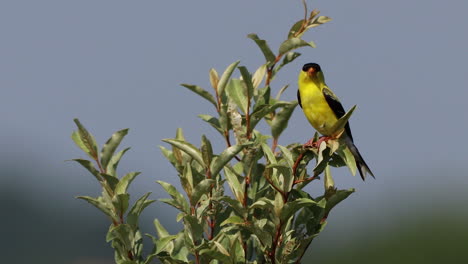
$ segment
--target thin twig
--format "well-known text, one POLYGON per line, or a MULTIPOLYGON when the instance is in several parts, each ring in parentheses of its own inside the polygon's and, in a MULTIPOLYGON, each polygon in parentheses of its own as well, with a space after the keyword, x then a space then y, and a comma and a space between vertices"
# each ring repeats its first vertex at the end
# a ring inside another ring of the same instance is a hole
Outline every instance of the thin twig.
POLYGON ((303 22, 300 29, 294 34, 294 37, 296 37, 303 33, 306 28, 306 27, 309 22, 309 20, 312 18, 308 18, 308 14, 307 5, 305 0, 303 0, 304 10, 305 13, 303 22))
POLYGON ((284 201, 286 198, 286 197, 284 193, 280 188, 276 186, 270 178, 265 176, 265 178, 273 188, 277 191, 282 195, 284 201))
POLYGON ((307 20, 308 13, 306 0, 302 0, 302 1, 304 8, 304 14, 305 12, 304 16, 304 20, 307 20))
POLYGON ((306 182, 314 180, 318 178, 319 177, 315 175, 311 177, 305 179, 299 180, 294 181, 293 184, 295 185, 299 183, 306 182))
MULTIPOLYGON (((224 130, 224 135, 226 143, 228 148, 232 146, 231 145, 230 139, 229 132, 227 129, 225 132, 224 130)), ((241 159, 239 157, 235 156, 234 157, 237 161, 241 161, 241 159)))
POLYGON ((296 176, 297 168, 304 156, 305 152, 302 152, 298 157, 295 162, 292 169, 293 169, 293 176, 296 176))
POLYGON ((273 138, 272 146, 271 148, 273 153, 274 153, 278 144, 278 138, 273 138))
POLYGON ((267 86, 270 85, 272 74, 275 66, 279 61, 284 54, 278 54, 273 63, 269 68, 268 66, 267 72, 267 76, 265 81, 265 85, 267 86))
POLYGON ((274 241, 273 239, 272 249, 269 254, 270 258, 272 264, 275 264, 276 262, 276 257, 275 259, 276 251, 276 250, 280 241, 279 242, 281 235, 281 231, 283 224, 281 220, 280 221, 276 231, 274 241))
MULTIPOLYGON (((208 240, 212 240, 214 235, 215 220, 211 217, 208 217, 207 219, 208 225, 210 228, 209 234, 208 236, 208 240)), ((209 202, 209 207, 210 211, 213 210, 213 205, 211 200, 212 196, 212 192, 214 187, 214 184, 212 184, 210 188, 209 197, 208 197, 210 201, 209 202)), ((211 179, 212 177, 211 171, 209 167, 207 167, 206 172, 206 177, 207 179, 211 179)))

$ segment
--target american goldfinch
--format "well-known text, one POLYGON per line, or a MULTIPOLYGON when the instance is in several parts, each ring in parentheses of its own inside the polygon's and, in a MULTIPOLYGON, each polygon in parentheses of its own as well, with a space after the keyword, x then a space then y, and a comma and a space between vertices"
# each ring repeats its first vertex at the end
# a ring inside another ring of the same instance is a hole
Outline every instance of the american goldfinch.
POLYGON ((343 140, 347 147, 353 155, 359 172, 362 179, 365 180, 366 174, 369 174, 375 178, 373 174, 363 159, 353 141, 349 121, 345 126, 344 131, 333 131, 333 127, 337 120, 342 117, 346 113, 338 98, 325 83, 324 75, 319 65, 315 63, 306 63, 303 67, 299 74, 298 83, 299 88, 297 93, 298 101, 306 117, 312 126, 322 135, 329 138, 339 138, 343 140))

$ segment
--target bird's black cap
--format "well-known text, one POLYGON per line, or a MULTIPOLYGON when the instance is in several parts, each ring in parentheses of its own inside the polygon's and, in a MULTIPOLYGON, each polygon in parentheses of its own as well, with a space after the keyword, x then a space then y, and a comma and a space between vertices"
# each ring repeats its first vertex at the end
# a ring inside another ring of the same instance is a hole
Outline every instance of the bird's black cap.
POLYGON ((314 72, 320 72, 321 70, 321 66, 316 63, 308 63, 303 66, 302 71, 306 72, 311 68, 312 68, 316 71, 314 72))

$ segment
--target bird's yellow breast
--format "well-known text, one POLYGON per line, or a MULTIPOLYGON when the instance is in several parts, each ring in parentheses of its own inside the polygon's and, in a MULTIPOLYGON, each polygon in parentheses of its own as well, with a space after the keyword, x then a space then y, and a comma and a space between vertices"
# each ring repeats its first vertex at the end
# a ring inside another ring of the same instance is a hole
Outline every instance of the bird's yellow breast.
POLYGON ((330 130, 337 121, 336 115, 330 107, 325 98, 321 90, 318 86, 313 83, 308 82, 306 83, 299 81, 299 90, 301 99, 301 103, 303 111, 306 117, 310 123, 317 131, 323 135, 330 136, 334 132, 330 130))

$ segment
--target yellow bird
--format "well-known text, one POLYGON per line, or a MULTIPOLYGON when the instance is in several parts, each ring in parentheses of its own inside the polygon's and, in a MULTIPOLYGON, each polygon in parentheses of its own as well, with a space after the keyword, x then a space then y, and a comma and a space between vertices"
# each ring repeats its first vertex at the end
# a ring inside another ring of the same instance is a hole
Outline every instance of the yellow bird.
POLYGON ((363 181, 367 173, 375 178, 373 174, 367 165, 354 144, 349 122, 345 126, 344 131, 332 131, 334 124, 346 113, 337 96, 326 86, 324 75, 319 65, 315 63, 308 63, 303 66, 298 78, 298 86, 299 88, 297 93, 298 101, 306 117, 312 126, 321 134, 328 138, 334 138, 339 137, 344 140, 346 145, 355 158, 357 168, 363 181))

